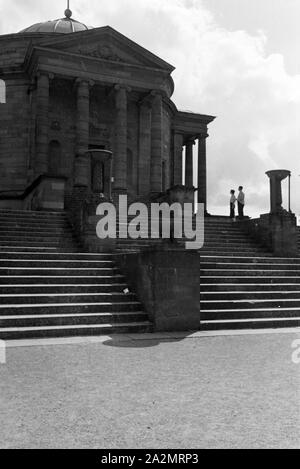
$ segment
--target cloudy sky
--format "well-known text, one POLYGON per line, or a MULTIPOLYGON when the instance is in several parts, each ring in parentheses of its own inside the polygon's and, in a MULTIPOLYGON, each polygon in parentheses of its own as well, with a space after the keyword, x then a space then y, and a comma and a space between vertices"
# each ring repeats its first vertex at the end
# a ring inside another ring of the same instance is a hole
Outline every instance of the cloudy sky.
MULTIPOLYGON (((209 210, 213 213, 228 213, 228 191, 242 184, 245 188, 249 214, 253 216, 269 211, 269 187, 265 171, 278 168, 292 170, 292 208, 298 216, 300 212, 300 56, 297 46, 300 42, 300 0, 80 0, 70 0, 74 18, 95 27, 110 25, 175 66, 174 78, 176 89, 173 99, 180 109, 214 115, 218 117, 210 127, 208 143, 208 182, 209 210)), ((66 5, 66 0, 0 0, 0 35, 15 32, 36 22, 61 17, 66 5)), ((287 189, 284 183, 283 192, 287 189)))

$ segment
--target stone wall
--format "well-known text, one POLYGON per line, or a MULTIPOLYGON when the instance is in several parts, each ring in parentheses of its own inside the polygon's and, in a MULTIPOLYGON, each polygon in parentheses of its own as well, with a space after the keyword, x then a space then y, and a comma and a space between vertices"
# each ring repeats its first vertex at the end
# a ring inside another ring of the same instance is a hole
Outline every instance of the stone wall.
POLYGON ((182 250, 155 250, 146 252, 122 254, 117 256, 118 262, 127 279, 129 285, 142 301, 152 323, 155 331, 191 331, 199 329, 200 323, 200 290, 199 286, 200 264, 200 257, 198 252, 182 250))

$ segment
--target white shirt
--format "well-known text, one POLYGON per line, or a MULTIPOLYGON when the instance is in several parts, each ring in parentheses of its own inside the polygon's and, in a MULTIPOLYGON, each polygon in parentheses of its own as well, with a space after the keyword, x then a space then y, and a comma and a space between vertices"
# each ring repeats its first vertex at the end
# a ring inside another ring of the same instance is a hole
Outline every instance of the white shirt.
POLYGON ((230 203, 235 204, 236 200, 237 200, 234 194, 232 195, 231 195, 230 199, 230 203))
POLYGON ((243 191, 239 191, 238 198, 237 197, 238 202, 239 202, 243 205, 245 205, 245 193, 244 195, 243 191))

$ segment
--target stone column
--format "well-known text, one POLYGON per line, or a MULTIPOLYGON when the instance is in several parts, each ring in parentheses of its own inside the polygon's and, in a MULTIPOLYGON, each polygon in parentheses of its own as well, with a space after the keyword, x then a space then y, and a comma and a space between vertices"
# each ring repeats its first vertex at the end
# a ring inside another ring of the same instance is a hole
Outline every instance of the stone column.
POLYGON ((80 186, 89 187, 91 182, 90 179, 90 158, 86 153, 89 148, 89 122, 90 100, 90 94, 89 89, 92 84, 87 81, 78 79, 77 82, 77 105, 76 128, 76 149, 75 172, 75 186, 80 186))
POLYGON ((152 92, 153 99, 152 104, 152 114, 151 137, 151 174, 150 178, 151 184, 151 192, 156 193, 161 192, 162 188, 162 163, 163 147, 162 138, 163 128, 162 130, 163 122, 163 102, 161 93, 152 92))
POLYGON ((198 144, 198 203, 204 203, 204 208, 206 214, 207 211, 207 178, 206 155, 206 139, 209 135, 204 135, 199 137, 198 144))
POLYGON ((186 143, 186 156, 185 177, 185 186, 189 187, 193 187, 193 146, 195 145, 195 141, 193 139, 189 139, 186 143))
POLYGON ((49 79, 53 77, 46 73, 40 72, 37 78, 37 104, 36 127, 36 152, 35 171, 35 175, 38 176, 42 174, 46 174, 48 171, 48 149, 49 118, 48 116, 49 112, 49 79))
POLYGON ((183 135, 175 132, 174 137, 174 146, 173 177, 173 184, 176 185, 182 185, 183 175, 182 171, 183 169, 183 164, 182 166, 183 158, 183 135))
POLYGON ((272 170, 265 173, 270 179, 270 213, 280 213, 283 211, 282 202, 282 190, 281 181, 288 177, 290 177, 291 173, 289 170, 272 170))
POLYGON ((138 191, 139 195, 145 195, 149 194, 150 190, 150 178, 151 156, 151 104, 148 100, 143 100, 140 105, 139 122, 139 150, 138 173, 138 191))
POLYGON ((126 86, 116 85, 115 88, 116 123, 115 124, 115 149, 114 172, 114 191, 118 193, 127 193, 127 92, 131 90, 126 86))

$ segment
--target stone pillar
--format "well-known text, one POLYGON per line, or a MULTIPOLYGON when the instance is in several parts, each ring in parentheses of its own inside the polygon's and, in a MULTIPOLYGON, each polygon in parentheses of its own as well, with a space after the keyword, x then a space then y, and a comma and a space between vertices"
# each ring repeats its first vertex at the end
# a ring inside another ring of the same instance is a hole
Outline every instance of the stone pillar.
POLYGON ((75 186, 90 187, 90 158, 86 153, 89 148, 89 121, 90 99, 90 94, 89 89, 91 83, 87 81, 78 79, 77 82, 77 106, 76 129, 76 149, 75 172, 75 186))
POLYGON ((152 114, 151 137, 151 175, 150 179, 151 183, 151 193, 157 193, 161 192, 162 188, 162 162, 163 148, 162 137, 163 129, 162 131, 163 121, 163 102, 161 93, 152 92, 153 99, 152 104, 152 114))
POLYGON ((183 169, 182 165, 183 159, 183 135, 175 132, 174 137, 174 152, 173 173, 173 184, 176 185, 182 185, 183 175, 182 171, 183 169))
POLYGON ((140 104, 139 123, 139 150, 138 173, 138 191, 139 195, 145 195, 149 194, 150 190, 150 178, 151 156, 151 103, 145 100, 140 104))
POLYGON ((46 174, 48 171, 48 149, 49 139, 48 135, 49 131, 49 116, 48 118, 49 110, 49 79, 52 77, 49 74, 41 72, 38 76, 37 81, 37 105, 36 128, 36 152, 35 171, 35 175, 38 176, 42 174, 46 174))
POLYGON ((206 153, 206 141, 207 135, 199 137, 198 143, 198 185, 197 183, 198 189, 198 203, 204 203, 204 210, 207 214, 207 176, 206 153))
POLYGON ((116 123, 115 126, 115 149, 114 172, 114 191, 118 193, 127 193, 127 92, 130 91, 126 86, 116 85, 115 88, 116 123))
POLYGON ((185 177, 185 186, 189 187, 193 187, 193 146, 195 145, 195 141, 193 139, 189 139, 186 143, 186 156, 185 177))
POLYGON ((270 179, 270 213, 279 213, 283 211, 282 202, 282 192, 281 181, 288 177, 292 174, 287 170, 272 170, 265 173, 270 179))

